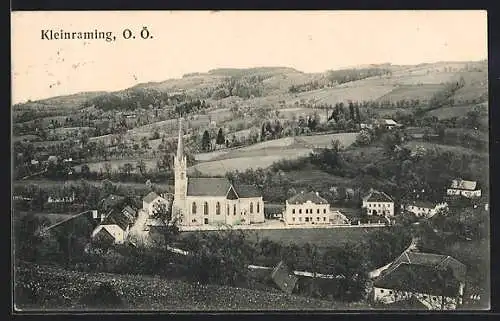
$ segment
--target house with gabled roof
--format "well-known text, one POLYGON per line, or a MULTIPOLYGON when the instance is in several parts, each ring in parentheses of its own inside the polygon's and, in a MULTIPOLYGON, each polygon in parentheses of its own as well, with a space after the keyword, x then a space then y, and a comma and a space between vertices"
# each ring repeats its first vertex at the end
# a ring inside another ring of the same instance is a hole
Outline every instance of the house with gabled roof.
POLYGON ((451 183, 447 190, 447 196, 463 196, 467 198, 476 198, 481 197, 481 189, 477 181, 471 181, 460 179, 454 179, 451 183))
POLYGON ((428 201, 422 200, 416 200, 407 204, 405 208, 408 211, 414 214, 418 217, 422 217, 429 218, 433 217, 440 209, 445 209, 449 206, 446 202, 436 203, 428 201))
POLYGON ((136 218, 136 212, 130 205, 126 205, 124 208, 120 209, 116 208, 111 208, 102 221, 92 232, 92 238, 101 237, 109 238, 109 234, 110 235, 114 238, 114 243, 120 244, 125 242, 131 227, 134 223, 136 218), (108 234, 108 236, 103 236, 104 234, 108 234), (105 232, 103 230, 104 228, 105 232))
POLYGON ((226 224, 232 225, 245 224, 264 222, 264 212, 262 195, 260 191, 256 186, 246 185, 233 185, 228 179, 224 178, 211 177, 207 178, 195 178, 187 177, 187 168, 186 157, 184 153, 182 127, 182 118, 179 121, 179 136, 178 140, 177 153, 174 157, 175 189, 173 205, 173 215, 179 215, 179 224, 186 226, 226 224))
POLYGON ((320 196, 318 192, 303 192, 303 191, 286 200, 284 216, 285 223, 293 225, 314 224, 330 224, 331 213, 329 201, 320 196))
POLYGON ((387 194, 383 192, 378 191, 371 189, 367 195, 362 198, 362 208, 366 209, 366 214, 370 216, 372 215, 385 216, 394 216, 394 200, 387 194))
POLYGON ((444 310, 455 309, 461 305, 463 301, 466 273, 466 266, 451 256, 429 253, 418 252, 410 250, 406 250, 380 273, 375 279, 373 283, 373 301, 385 304, 389 304, 400 301, 415 300, 430 310, 444 310))
POLYGON ((169 210, 169 203, 166 199, 154 192, 149 192, 143 199, 143 209, 147 212, 149 216, 153 215, 153 213, 155 210, 155 208, 161 204, 164 204, 169 210))

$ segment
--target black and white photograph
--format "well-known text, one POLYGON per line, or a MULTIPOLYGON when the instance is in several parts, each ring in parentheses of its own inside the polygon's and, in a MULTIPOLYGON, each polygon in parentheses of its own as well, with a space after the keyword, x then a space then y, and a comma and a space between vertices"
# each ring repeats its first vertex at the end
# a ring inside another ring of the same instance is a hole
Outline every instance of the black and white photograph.
POLYGON ((312 11, 15 11, 11 12, 11 234, 13 311, 18 312, 228 312, 305 311, 314 312, 409 311, 485 311, 490 309, 490 207, 488 57, 487 12, 482 10, 312 11))

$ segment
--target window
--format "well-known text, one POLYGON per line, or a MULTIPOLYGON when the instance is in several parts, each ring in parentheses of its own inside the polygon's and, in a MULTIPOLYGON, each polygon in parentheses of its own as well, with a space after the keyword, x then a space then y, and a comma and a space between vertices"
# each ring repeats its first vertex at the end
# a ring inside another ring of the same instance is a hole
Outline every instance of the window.
POLYGON ((234 204, 233 207, 233 215, 236 215, 236 204, 234 204))
POLYGON ((230 208, 228 203, 227 208, 227 214, 229 217, 230 213, 230 208))
POLYGON ((320 217, 317 217, 317 221, 320 221, 320 217))
POLYGON ((371 207, 371 204, 368 204, 368 207, 371 207))
POLYGON ((220 215, 221 209, 220 203, 218 201, 216 204, 216 215, 220 215))
POLYGON ((302 214, 302 209, 299 209, 299 214, 302 214))
POLYGON ((192 214, 196 214, 197 209, 196 204, 194 201, 192 204, 192 214))
POLYGON ((256 212, 259 213, 260 211, 260 203, 257 203, 257 207, 256 212))
POLYGON ((425 295, 422 297, 425 299, 427 299, 427 296, 425 295))
POLYGON ((306 215, 307 214, 309 213, 307 208, 305 211, 306 215))
POLYGON ((433 297, 433 301, 436 301, 438 299, 435 297, 433 297))
POLYGON ((323 217, 323 221, 326 221, 326 217, 323 217))
POLYGON ((323 213, 326 214, 326 209, 325 210, 324 208, 323 213))
POLYGON ((302 217, 299 217, 299 222, 302 222, 302 217))
POLYGON ((320 212, 319 208, 318 210, 317 208, 317 214, 321 213, 320 212))
POLYGON ((250 212, 252 215, 253 211, 253 202, 251 202, 250 205, 250 212))
POLYGON ((389 294, 393 294, 393 291, 389 291, 389 294))
POLYGON ((309 218, 307 216, 305 219, 305 222, 309 222, 309 218))
POLYGON ((292 209, 292 214, 295 214, 295 209, 292 209))
POLYGON ((208 204, 206 201, 204 204, 204 215, 208 215, 208 204))
POLYGON ((381 288, 380 293, 384 293, 384 290, 382 289, 381 288))
POLYGON ((292 221, 295 221, 295 217, 292 217, 292 221))

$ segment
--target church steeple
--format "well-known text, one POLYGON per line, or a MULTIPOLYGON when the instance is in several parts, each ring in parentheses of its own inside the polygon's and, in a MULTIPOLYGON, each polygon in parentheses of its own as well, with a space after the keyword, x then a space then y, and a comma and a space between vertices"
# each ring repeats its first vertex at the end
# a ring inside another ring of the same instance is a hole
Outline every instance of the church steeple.
POLYGON ((179 118, 179 128, 178 141, 177 152, 176 157, 177 155, 177 160, 180 161, 184 158, 184 154, 183 135, 182 122, 182 118, 183 117, 179 118))

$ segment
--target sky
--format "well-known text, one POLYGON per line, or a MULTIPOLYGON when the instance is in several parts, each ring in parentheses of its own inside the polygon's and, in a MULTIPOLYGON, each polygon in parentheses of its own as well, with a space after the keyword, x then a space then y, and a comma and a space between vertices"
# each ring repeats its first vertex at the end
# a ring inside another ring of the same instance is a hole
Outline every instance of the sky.
POLYGON ((318 72, 371 63, 416 64, 428 62, 481 60, 487 58, 487 11, 441 11, 218 11, 152 11, 32 12, 13 12, 11 20, 12 80, 12 99, 14 103, 88 91, 112 91, 124 89, 139 83, 177 78, 189 72, 205 72, 211 69, 225 67, 241 68, 263 66, 279 66, 292 67, 304 72, 318 72), (49 29, 80 32, 95 31, 111 31, 117 37, 116 41, 92 40, 41 40, 41 30, 49 29), (137 38, 126 40, 122 38, 123 30, 129 28, 137 38), (142 39, 139 32, 146 26, 152 38, 142 39))

